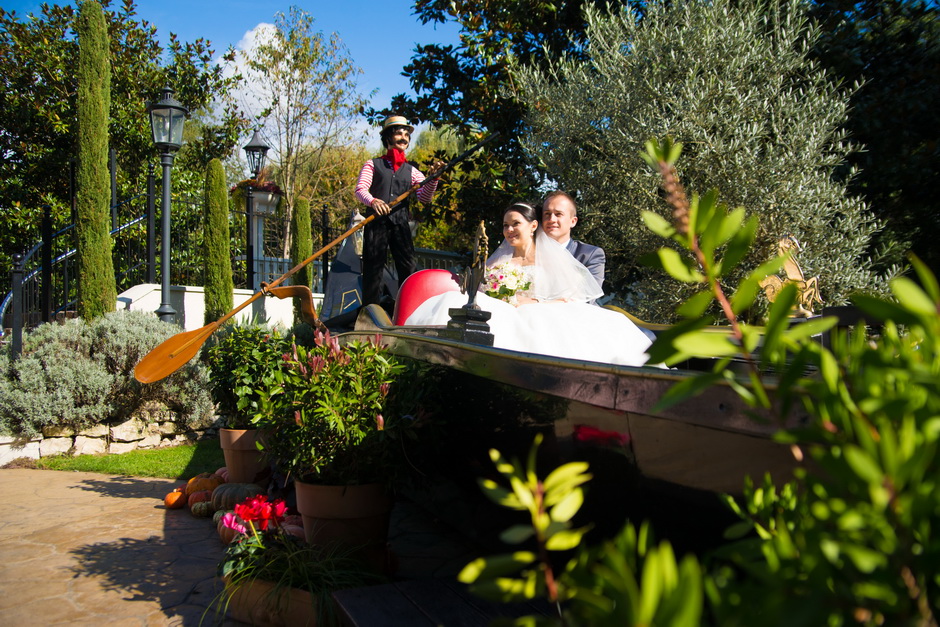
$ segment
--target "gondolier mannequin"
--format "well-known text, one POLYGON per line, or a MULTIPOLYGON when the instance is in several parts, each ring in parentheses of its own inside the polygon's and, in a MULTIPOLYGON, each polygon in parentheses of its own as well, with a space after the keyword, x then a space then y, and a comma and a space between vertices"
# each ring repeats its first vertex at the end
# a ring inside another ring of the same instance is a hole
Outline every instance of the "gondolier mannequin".
MULTIPOLYGON (((394 211, 390 211, 389 201, 405 192, 413 185, 424 181, 425 175, 405 159, 405 152, 409 146, 414 127, 402 116, 393 115, 384 119, 380 136, 386 152, 383 156, 367 161, 361 169, 355 191, 356 200, 366 205, 365 216, 376 215, 375 219, 365 227, 362 260, 363 305, 379 304, 381 296, 381 277, 390 250, 397 270, 399 286, 415 269, 415 256, 408 207, 410 197, 399 204, 394 211)), ((425 203, 430 202, 437 188, 437 179, 423 186, 417 192, 418 200, 425 203)), ((436 168, 444 164, 434 164, 436 168)))
POLYGON ((603 249, 571 238, 571 230, 578 222, 576 205, 572 197, 564 191, 555 191, 547 195, 542 204, 542 227, 547 235, 567 248, 578 261, 588 268, 600 287, 603 288, 606 258, 603 249))

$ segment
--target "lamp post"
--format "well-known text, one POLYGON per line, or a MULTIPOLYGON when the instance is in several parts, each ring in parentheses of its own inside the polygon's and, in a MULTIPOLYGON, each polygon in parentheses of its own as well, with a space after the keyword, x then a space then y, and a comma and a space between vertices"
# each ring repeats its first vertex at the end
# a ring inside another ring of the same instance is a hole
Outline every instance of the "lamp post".
POLYGON ((163 171, 162 182, 162 213, 161 270, 162 278, 161 305, 156 312, 161 321, 174 322, 176 312, 170 303, 170 218, 171 214, 170 185, 171 170, 175 152, 181 147, 184 124, 188 110, 173 98, 173 90, 165 86, 161 101, 149 103, 148 108, 154 142, 160 151, 163 171))
MULTIPOLYGON (((255 236, 255 230, 253 206, 253 186, 249 183, 246 189, 246 278, 248 290, 257 291, 255 272, 255 252, 254 248, 255 236)), ((266 154, 270 147, 263 141, 258 130, 255 130, 251 140, 243 148, 245 152, 251 174, 252 180, 256 182, 263 168, 266 154)))

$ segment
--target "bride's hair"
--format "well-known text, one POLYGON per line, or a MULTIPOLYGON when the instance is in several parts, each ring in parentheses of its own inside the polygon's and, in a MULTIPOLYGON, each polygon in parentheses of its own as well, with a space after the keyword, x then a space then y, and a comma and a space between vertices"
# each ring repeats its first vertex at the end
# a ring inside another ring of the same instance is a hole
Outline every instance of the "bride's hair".
POLYGON ((528 223, 538 220, 538 213, 535 208, 527 203, 521 202, 515 202, 504 210, 503 217, 510 211, 514 211, 520 213, 528 223))

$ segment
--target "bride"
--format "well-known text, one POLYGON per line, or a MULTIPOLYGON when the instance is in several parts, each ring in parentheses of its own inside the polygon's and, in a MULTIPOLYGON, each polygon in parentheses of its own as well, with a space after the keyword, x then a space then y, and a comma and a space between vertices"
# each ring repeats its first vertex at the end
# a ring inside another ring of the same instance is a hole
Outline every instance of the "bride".
MULTIPOLYGON (((589 304, 602 295, 602 291, 588 269, 577 261, 563 246, 539 230, 535 209, 524 203, 514 203, 503 214, 503 242, 487 260, 487 269, 506 264, 520 271, 529 283, 528 289, 515 293, 508 302, 479 293, 475 303, 492 314, 489 323, 495 347, 517 351, 598 362, 632 366, 645 365, 647 358, 645 351, 651 344, 650 339, 624 315, 589 304)), ((450 318, 448 310, 466 305, 467 296, 459 292, 445 292, 422 303, 405 321, 406 325, 445 325, 450 318)))

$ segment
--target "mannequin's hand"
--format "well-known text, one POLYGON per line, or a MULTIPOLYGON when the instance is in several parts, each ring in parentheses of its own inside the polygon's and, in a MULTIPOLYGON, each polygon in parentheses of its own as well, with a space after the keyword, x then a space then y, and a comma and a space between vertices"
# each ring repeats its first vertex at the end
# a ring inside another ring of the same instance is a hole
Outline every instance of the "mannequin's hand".
POLYGON ((446 168, 446 163, 442 161, 438 160, 433 165, 429 174, 429 178, 434 177, 440 174, 446 168))
POLYGON ((386 202, 376 198, 372 201, 371 206, 377 215, 383 216, 389 214, 391 210, 389 206, 386 202))

